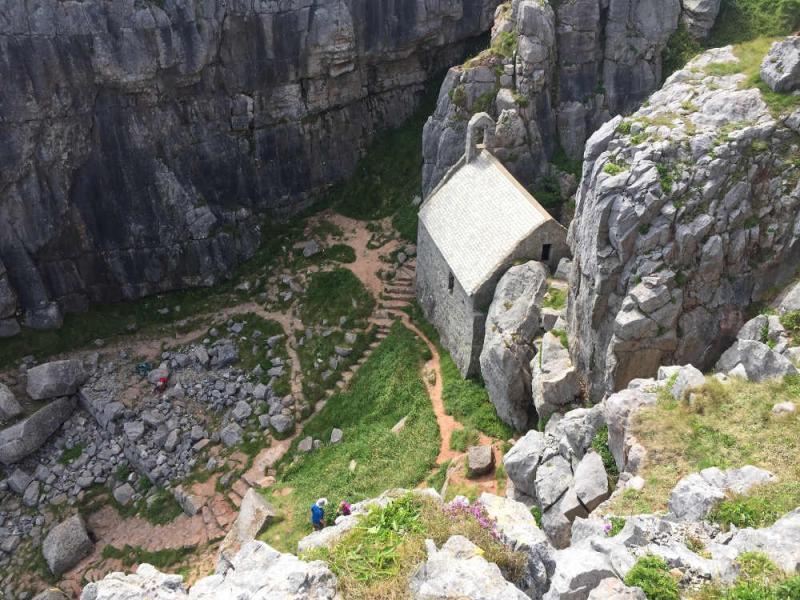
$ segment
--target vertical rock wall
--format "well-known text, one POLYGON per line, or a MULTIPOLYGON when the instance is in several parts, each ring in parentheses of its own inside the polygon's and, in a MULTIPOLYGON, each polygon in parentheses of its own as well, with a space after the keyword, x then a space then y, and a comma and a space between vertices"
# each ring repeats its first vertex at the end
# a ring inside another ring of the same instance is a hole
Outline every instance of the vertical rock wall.
POLYGON ((411 0, 289 0, 283 3, 252 0, 41 0, 37 2, 6 2, 0 12, 0 140, 0 336, 16 332, 16 309, 30 327, 57 326, 64 311, 81 310, 93 301, 112 301, 187 286, 212 284, 257 247, 259 215, 291 213, 306 205, 315 191, 350 174, 363 148, 378 128, 398 125, 414 111, 425 81, 460 58, 466 41, 488 29, 497 0, 439 0, 424 3, 411 0))
POLYGON ((423 184, 425 193, 431 190, 460 155, 469 114, 488 109, 497 119, 496 152, 507 167, 527 186, 553 172, 548 163, 560 148, 568 159, 581 159, 586 139, 612 115, 634 111, 661 83, 661 52, 678 25, 682 5, 679 0, 514 0, 501 5, 497 10, 491 48, 464 65, 452 68, 442 87, 436 110, 425 126, 423 184))

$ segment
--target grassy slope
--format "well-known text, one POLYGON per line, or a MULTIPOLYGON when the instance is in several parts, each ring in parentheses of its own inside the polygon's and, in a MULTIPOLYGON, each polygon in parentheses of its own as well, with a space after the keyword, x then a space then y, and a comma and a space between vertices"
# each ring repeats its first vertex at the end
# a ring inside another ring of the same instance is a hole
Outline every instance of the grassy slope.
MULTIPOLYGON (((770 470, 780 478, 778 483, 760 487, 750 493, 751 501, 758 505, 761 516, 753 525, 766 525, 800 504, 800 464, 796 461, 800 448, 800 420, 797 416, 777 417, 771 414, 772 406, 779 401, 800 399, 800 378, 790 377, 784 381, 758 384, 735 380, 726 386, 710 379, 703 391, 696 393, 693 403, 675 401, 664 393, 657 404, 637 414, 633 433, 648 450, 648 459, 639 474, 645 479, 647 484, 641 492, 629 490, 613 503, 608 512, 616 514, 665 511, 669 492, 683 475, 712 466, 727 468, 751 464, 770 470)), ((737 499, 736 506, 729 506, 732 511, 750 510, 741 507, 741 499, 737 499)))
POLYGON ((354 377, 348 391, 332 396, 322 411, 306 424, 304 434, 325 441, 329 440, 332 427, 343 429, 345 439, 339 444, 329 445, 289 462, 296 455, 291 450, 279 470, 279 479, 268 498, 285 518, 277 522, 265 532, 263 539, 283 550, 295 551, 297 541, 310 531, 309 515, 310 505, 320 496, 328 497, 334 507, 344 498, 352 502, 376 496, 391 487, 413 487, 425 478, 434 464, 439 449, 440 439, 437 423, 420 374, 422 342, 399 324, 395 324, 390 334, 354 377), (408 417, 404 430, 397 436, 390 430, 402 417, 408 417), (294 492, 281 496, 280 489, 291 487, 294 492), (356 469, 352 473, 348 467, 352 459, 356 461, 356 469))
POLYGON ((692 40, 685 28, 681 25, 669 41, 663 55, 663 75, 665 79, 675 71, 681 68, 693 57, 706 49, 748 42, 760 37, 773 37, 787 35, 800 28, 800 0, 722 0, 720 11, 715 26, 712 30, 709 39, 702 43, 692 40))
POLYGON ((441 345, 437 331, 425 318, 418 304, 414 302, 406 311, 414 322, 437 347, 439 352, 443 383, 443 401, 446 413, 452 416, 466 427, 478 430, 492 437, 505 440, 513 436, 513 430, 499 419, 484 387, 481 383, 463 378, 450 355, 441 345))

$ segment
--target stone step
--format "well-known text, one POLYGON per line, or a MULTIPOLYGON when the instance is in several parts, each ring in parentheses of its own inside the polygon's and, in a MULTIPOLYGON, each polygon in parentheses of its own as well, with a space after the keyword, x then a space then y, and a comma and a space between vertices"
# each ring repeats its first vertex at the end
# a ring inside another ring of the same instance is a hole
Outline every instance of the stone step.
POLYGON ((406 288, 384 288, 383 293, 384 296, 390 296, 411 297, 415 296, 415 290, 411 287, 406 288))

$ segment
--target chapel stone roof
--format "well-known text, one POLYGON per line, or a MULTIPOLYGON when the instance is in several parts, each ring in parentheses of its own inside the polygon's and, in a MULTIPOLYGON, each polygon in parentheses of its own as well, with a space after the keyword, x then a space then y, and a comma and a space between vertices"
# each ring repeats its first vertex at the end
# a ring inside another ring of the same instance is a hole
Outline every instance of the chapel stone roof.
POLYGON ((552 218, 547 212, 502 165, 487 149, 481 149, 469 162, 463 157, 430 195, 420 209, 420 219, 457 279, 468 295, 472 295, 533 231, 552 218))

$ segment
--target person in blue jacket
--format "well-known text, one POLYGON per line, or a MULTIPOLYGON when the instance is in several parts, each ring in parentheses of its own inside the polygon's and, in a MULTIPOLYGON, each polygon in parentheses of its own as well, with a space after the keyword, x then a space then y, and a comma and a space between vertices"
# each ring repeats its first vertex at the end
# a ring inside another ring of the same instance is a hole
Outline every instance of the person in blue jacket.
POLYGON ((325 517, 324 508, 329 501, 325 498, 320 498, 311 506, 311 521, 315 530, 322 530, 325 526, 325 517))

